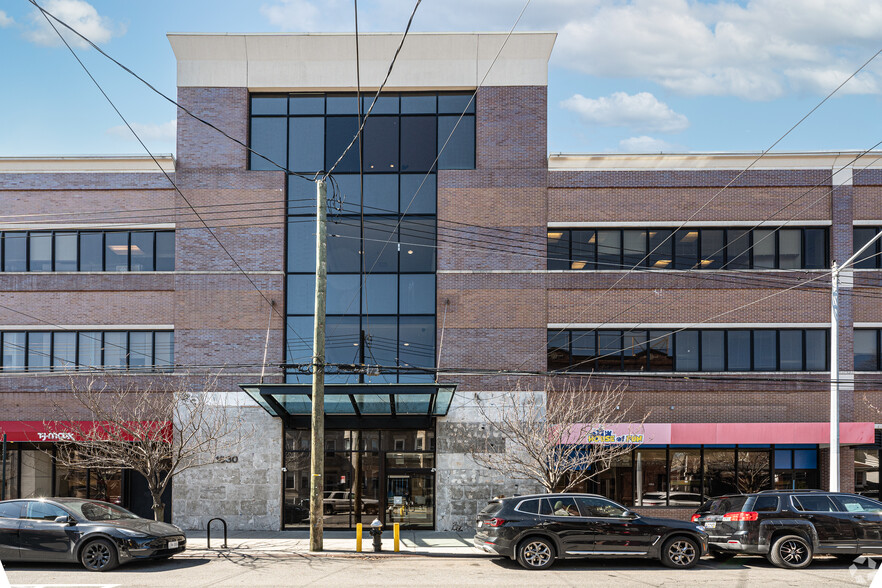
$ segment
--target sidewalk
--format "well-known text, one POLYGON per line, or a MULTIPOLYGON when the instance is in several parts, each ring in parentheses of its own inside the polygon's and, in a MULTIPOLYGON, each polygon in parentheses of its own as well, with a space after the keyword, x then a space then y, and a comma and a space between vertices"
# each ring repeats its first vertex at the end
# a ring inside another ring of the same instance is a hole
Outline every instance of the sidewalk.
POLYGON ((472 544, 473 532, 447 532, 404 530, 400 531, 400 553, 393 553, 393 532, 391 528, 383 532, 383 551, 379 553, 373 552, 372 539, 366 530, 363 534, 362 553, 356 553, 355 531, 324 531, 324 552, 309 552, 309 531, 234 531, 229 534, 227 549, 223 548, 223 534, 221 528, 212 528, 211 549, 207 547, 205 530, 187 530, 187 550, 175 558, 236 557, 264 557, 275 558, 297 556, 363 557, 370 556, 392 557, 411 556, 456 557, 478 557, 482 554, 472 544))

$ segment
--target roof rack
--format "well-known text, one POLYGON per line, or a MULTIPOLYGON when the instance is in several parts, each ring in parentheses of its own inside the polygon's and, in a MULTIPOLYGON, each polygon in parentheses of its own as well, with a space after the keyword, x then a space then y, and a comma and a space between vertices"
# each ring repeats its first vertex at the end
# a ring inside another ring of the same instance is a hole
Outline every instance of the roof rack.
POLYGON ((830 491, 819 489, 785 489, 781 490, 763 490, 758 492, 758 494, 771 493, 827 493, 830 491))

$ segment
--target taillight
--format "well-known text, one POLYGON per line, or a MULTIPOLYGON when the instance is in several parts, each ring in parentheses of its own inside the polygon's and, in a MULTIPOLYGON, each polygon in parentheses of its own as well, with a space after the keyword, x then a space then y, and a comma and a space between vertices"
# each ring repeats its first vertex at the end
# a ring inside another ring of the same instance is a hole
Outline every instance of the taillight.
POLYGON ((758 518, 758 512, 732 512, 724 514, 723 518, 724 521, 756 521, 758 518))
POLYGON ((697 514, 693 514, 691 518, 691 522, 696 522, 701 516, 700 514, 696 513, 697 514))
POLYGON ((485 522, 486 526, 491 527, 500 527, 504 525, 505 521, 505 520, 497 518, 493 518, 485 522))

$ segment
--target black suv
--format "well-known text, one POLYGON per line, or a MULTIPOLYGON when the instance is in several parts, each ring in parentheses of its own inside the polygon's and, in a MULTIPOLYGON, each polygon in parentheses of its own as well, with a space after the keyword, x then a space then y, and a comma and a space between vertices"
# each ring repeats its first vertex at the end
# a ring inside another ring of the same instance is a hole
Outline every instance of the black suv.
POLYGON ((667 566, 679 569, 692 568, 707 550, 707 536, 700 525, 684 521, 643 517, 601 496, 586 494, 545 494, 493 499, 477 516, 477 533, 474 540, 475 547, 486 552, 516 559, 524 568, 536 570, 549 568, 557 558, 578 558, 590 556, 631 556, 660 559, 667 566))
POLYGON ((814 554, 831 554, 850 562, 860 554, 882 554, 882 503, 859 495, 812 490, 764 491, 759 493, 730 495, 713 498, 704 503, 691 520, 704 526, 709 536, 711 556, 719 560, 726 560, 740 553, 751 554, 764 554, 774 565, 785 568, 802 568, 808 566, 814 554))

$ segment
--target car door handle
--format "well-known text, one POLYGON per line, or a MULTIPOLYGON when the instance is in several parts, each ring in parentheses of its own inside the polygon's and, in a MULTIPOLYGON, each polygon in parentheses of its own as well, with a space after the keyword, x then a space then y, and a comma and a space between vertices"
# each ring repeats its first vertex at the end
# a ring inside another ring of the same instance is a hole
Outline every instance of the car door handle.
POLYGON ((813 519, 815 518, 814 515, 809 514, 804 516, 806 517, 804 518, 809 519, 813 519))
POLYGON ((856 519, 865 519, 865 516, 863 515, 853 515, 853 518, 856 519))

